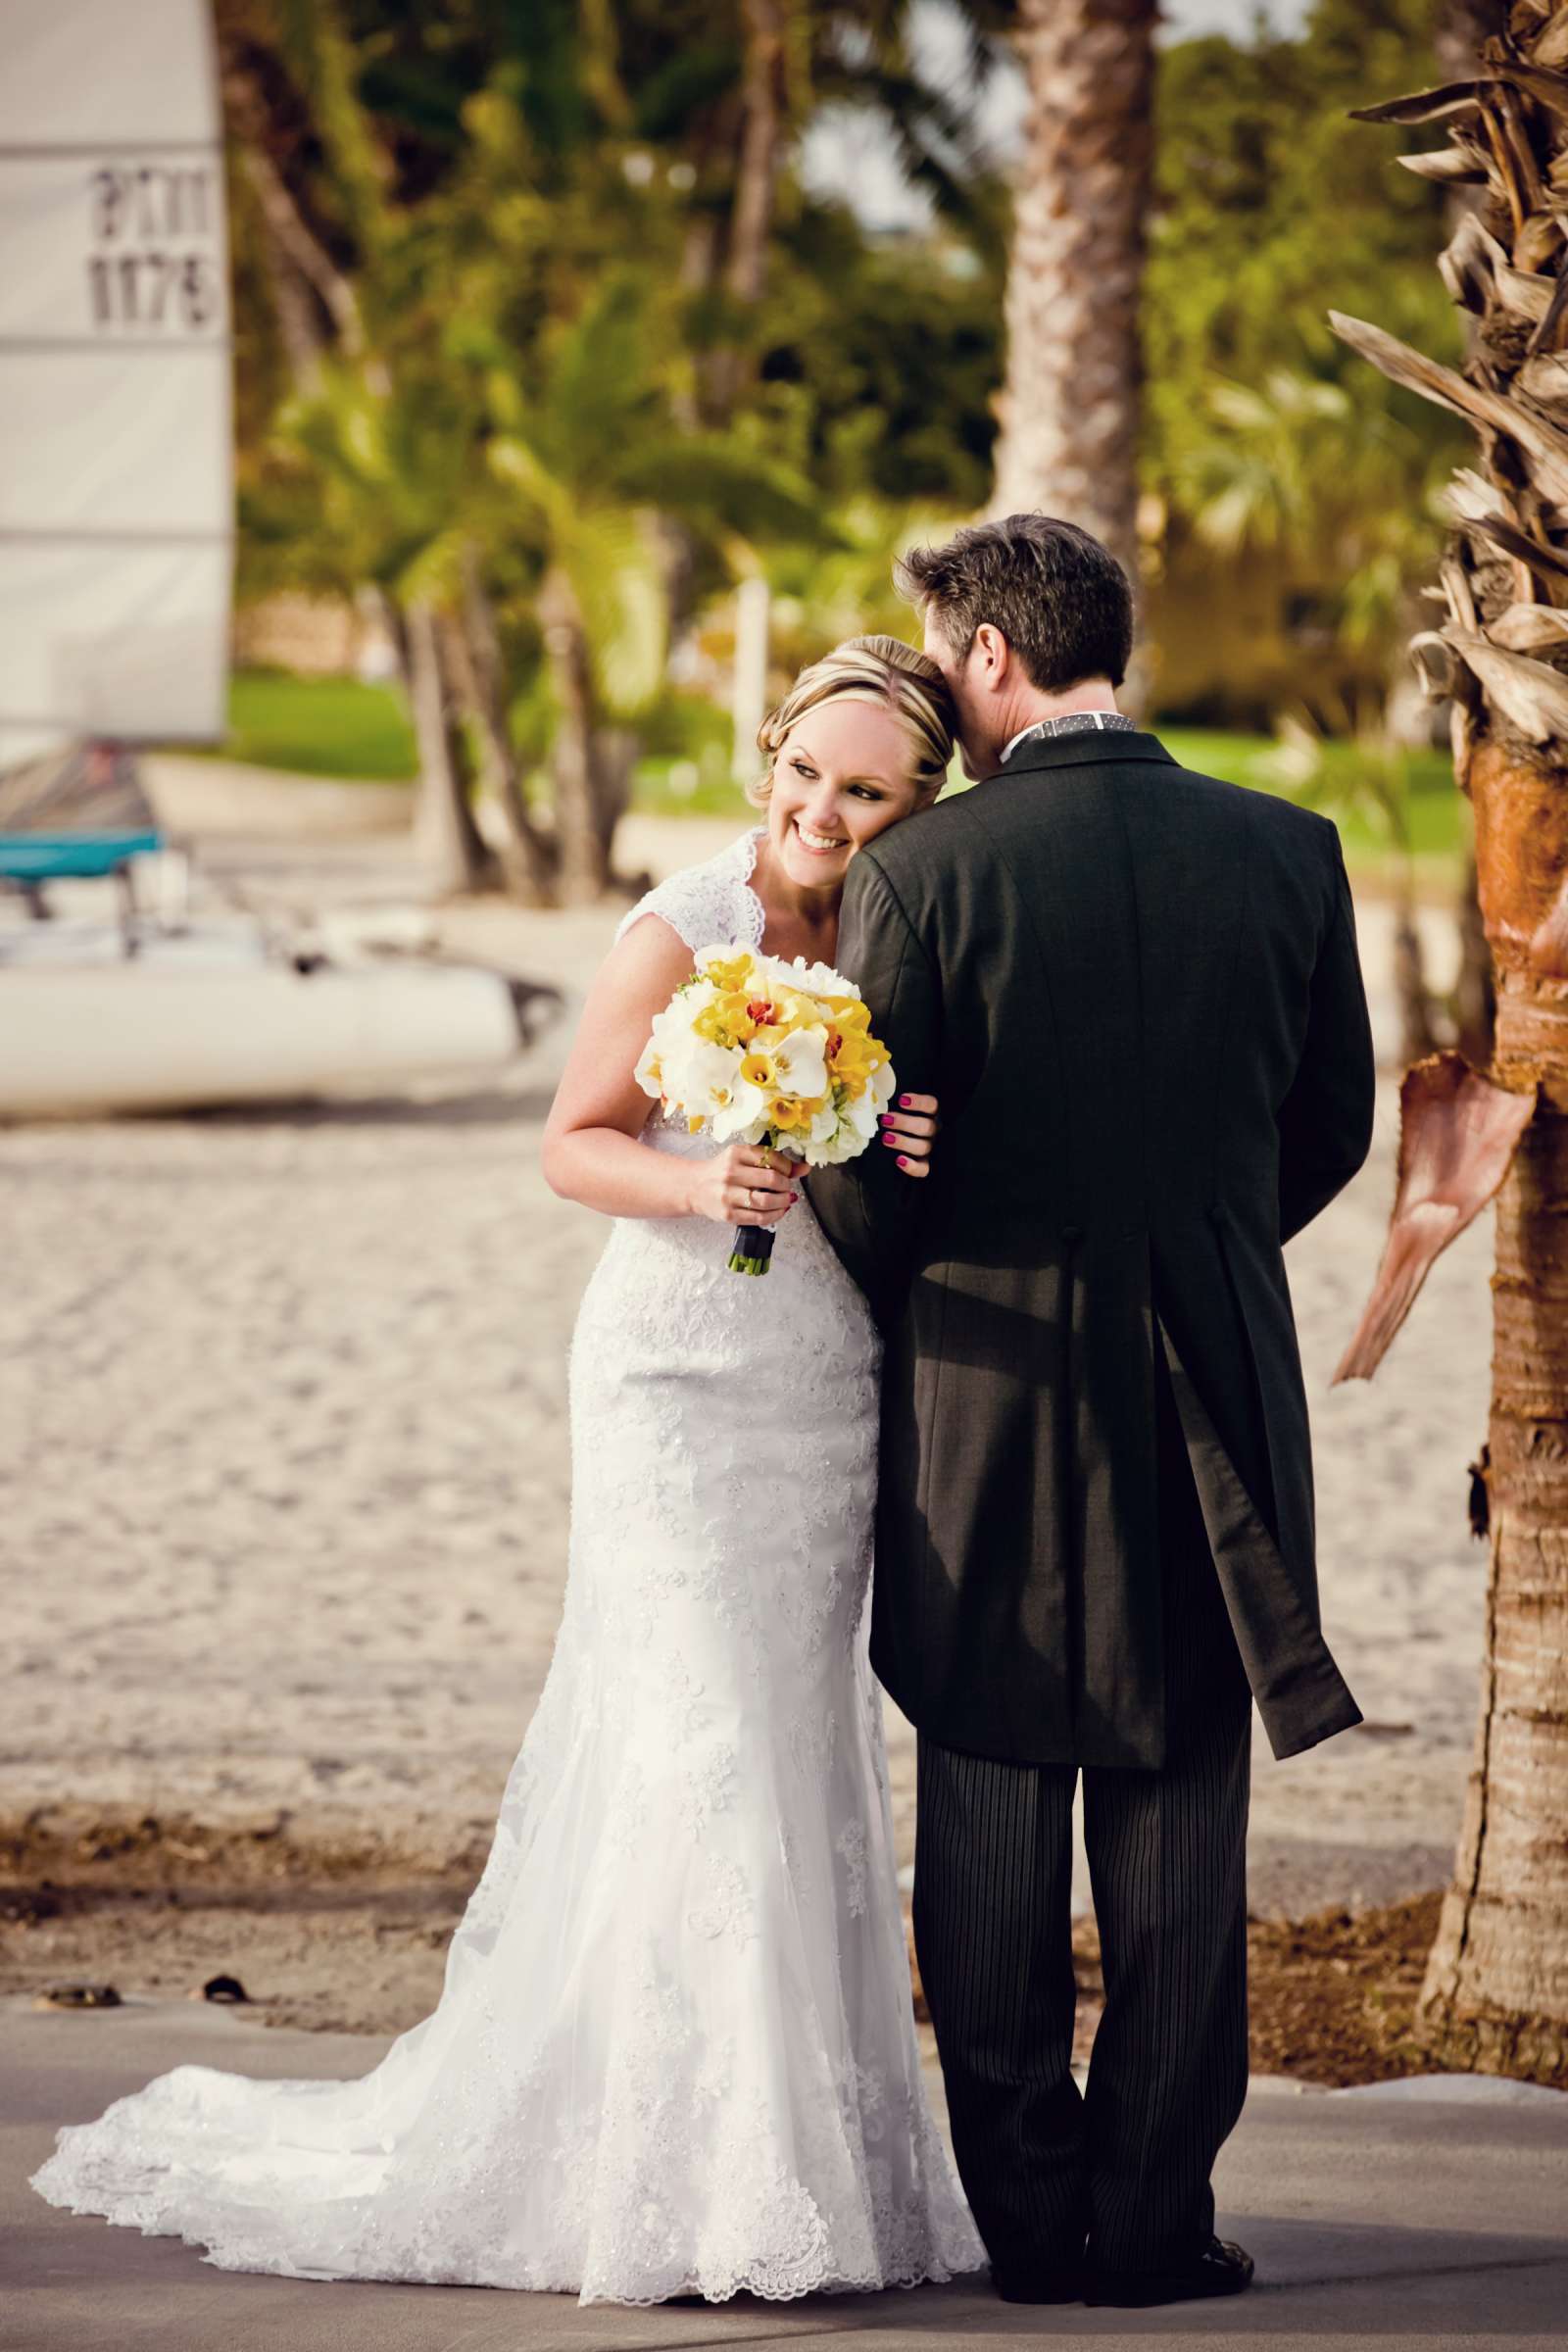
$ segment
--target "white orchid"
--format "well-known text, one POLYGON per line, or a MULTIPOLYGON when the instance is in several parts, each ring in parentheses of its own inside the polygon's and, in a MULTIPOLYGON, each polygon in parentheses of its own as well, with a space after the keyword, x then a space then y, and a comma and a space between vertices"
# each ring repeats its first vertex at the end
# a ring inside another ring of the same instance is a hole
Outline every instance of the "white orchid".
POLYGON ((770 1099, 764 1090, 747 1084, 743 1081, 736 1088, 731 1102, 711 1119, 711 1130, 715 1140, 722 1144, 738 1143, 759 1144, 764 1140, 770 1123, 771 1106, 770 1099))
POLYGON ((824 1027, 793 1032, 786 1036, 776 1049, 772 1056, 778 1071, 778 1091, 809 1100, 825 1095, 828 1085, 827 1054, 828 1034, 824 1027))
POLYGON ((690 1115, 717 1116, 729 1110, 740 1085, 740 1066, 744 1057, 739 1049, 694 1040, 680 1064, 680 1096, 690 1115))

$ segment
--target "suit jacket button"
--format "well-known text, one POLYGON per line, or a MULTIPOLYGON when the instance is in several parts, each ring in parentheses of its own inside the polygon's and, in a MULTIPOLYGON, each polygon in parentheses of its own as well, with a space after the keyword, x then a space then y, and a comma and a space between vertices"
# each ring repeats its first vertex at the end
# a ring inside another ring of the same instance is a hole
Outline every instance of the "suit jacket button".
POLYGON ((1076 1225, 1066 1225, 1061 1229, 1060 1238, 1063 1245, 1069 1249, 1074 1249, 1081 1244, 1084 1238, 1083 1229, 1076 1225))

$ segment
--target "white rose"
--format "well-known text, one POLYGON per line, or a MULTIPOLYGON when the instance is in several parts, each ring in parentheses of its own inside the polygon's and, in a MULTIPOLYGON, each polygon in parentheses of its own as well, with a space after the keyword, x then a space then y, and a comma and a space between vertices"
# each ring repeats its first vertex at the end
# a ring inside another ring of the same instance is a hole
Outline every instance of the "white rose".
POLYGON ((818 997, 844 997, 860 998, 858 989, 831 966, 822 962, 808 962, 803 957, 798 957, 790 968, 791 984, 803 993, 818 997))

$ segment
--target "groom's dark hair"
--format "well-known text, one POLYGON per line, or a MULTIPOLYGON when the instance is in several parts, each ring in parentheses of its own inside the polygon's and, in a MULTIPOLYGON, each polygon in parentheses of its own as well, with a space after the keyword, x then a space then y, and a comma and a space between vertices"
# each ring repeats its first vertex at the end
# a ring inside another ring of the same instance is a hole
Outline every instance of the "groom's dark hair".
POLYGON ((1035 512, 960 528, 944 546, 912 549, 896 563, 893 575, 899 592, 923 612, 931 610, 959 662, 965 661, 982 622, 1000 629, 1035 686, 1045 692, 1063 691, 1084 679, 1102 675, 1118 686, 1125 675, 1133 642, 1133 602, 1128 575, 1109 550, 1092 534, 1069 522, 1035 512))

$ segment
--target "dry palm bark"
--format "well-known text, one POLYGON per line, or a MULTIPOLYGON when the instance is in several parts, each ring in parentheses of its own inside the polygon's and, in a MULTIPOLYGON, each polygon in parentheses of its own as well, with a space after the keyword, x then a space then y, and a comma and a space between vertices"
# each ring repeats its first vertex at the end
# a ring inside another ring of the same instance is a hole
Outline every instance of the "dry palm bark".
POLYGON ((1416 644, 1432 681, 1452 687, 1455 778, 1474 806, 1480 906, 1497 976, 1497 1022, 1491 1072, 1471 1073, 1445 1055, 1406 1078, 1399 1202, 1378 1285, 1341 1375, 1371 1374, 1433 1258, 1484 1200, 1497 1191, 1493 1401, 1479 1515, 1492 1548, 1481 1707, 1464 1828, 1419 2007, 1424 2034, 1446 2063, 1560 2081, 1568 2077, 1568 0, 1499 0, 1485 12, 1478 70, 1436 90, 1364 111, 1366 121, 1446 128, 1448 144, 1401 160, 1427 176, 1478 189, 1479 205, 1460 219, 1441 265, 1446 284, 1473 324, 1462 371, 1443 367, 1364 322, 1336 318, 1337 331, 1395 380, 1466 416, 1479 436, 1479 466, 1454 477, 1455 533, 1442 569, 1443 621, 1416 644))
POLYGON ((1076 522, 1103 539, 1137 580, 1137 470, 1142 376, 1139 308, 1152 172, 1154 0, 1021 0, 1015 41, 1028 83, 1026 149, 1016 190, 1005 310, 1008 348, 1006 385, 1000 401, 994 514, 1042 509, 1076 522))
MULTIPOLYGON (((1451 1008, 1459 1051, 1478 1069, 1490 1063, 1494 1051, 1495 1000, 1492 957, 1480 912, 1476 865, 1473 854, 1467 857, 1457 904, 1460 956, 1451 1008)), ((1475 74, 1494 11, 1494 0, 1442 0, 1432 41, 1443 79, 1457 80, 1475 74)), ((1448 234, 1458 231, 1464 213, 1477 210, 1485 200, 1486 186, 1460 180, 1449 183, 1446 191, 1448 234)))

